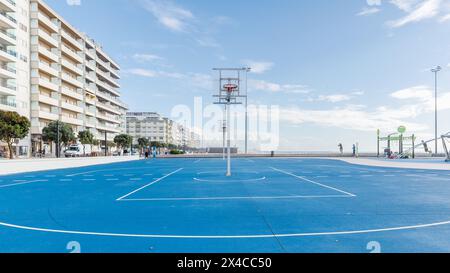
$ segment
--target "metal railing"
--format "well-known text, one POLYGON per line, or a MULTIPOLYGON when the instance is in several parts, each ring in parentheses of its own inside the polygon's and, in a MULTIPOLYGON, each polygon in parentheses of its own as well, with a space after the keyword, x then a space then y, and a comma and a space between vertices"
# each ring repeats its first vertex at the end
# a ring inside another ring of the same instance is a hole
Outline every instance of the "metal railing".
POLYGON ((17 107, 17 103, 14 101, 9 100, 5 98, 0 98, 0 104, 12 107, 17 107))
POLYGON ((0 15, 1 15, 6 18, 13 22, 13 23, 17 23, 17 20, 11 16, 9 15, 4 11, 0 11, 0 15))

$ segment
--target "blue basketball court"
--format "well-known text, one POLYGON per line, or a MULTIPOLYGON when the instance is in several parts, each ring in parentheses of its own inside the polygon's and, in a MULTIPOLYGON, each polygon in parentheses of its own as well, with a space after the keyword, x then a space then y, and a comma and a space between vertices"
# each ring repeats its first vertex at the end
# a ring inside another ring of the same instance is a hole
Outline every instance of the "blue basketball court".
POLYGON ((205 159, 158 159, 4 176, 0 176, 0 252, 130 252, 134 253, 199 252, 320 252, 446 252, 450 252, 450 171, 443 171, 400 169, 352 165, 338 160, 325 159, 275 158, 242 158, 233 160, 233 177, 225 177, 225 162, 221 159, 205 159))

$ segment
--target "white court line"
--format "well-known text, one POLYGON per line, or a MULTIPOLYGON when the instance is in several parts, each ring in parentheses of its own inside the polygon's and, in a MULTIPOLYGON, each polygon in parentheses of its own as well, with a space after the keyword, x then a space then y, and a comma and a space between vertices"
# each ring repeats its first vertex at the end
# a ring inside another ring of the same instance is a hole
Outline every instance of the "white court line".
POLYGON ((352 198, 352 196, 346 195, 309 195, 311 196, 305 195, 297 195, 295 196, 245 196, 241 197, 237 196, 233 197, 202 197, 194 198, 196 197, 178 198, 146 198, 126 199, 120 200, 123 201, 135 202, 140 201, 194 201, 217 200, 250 200, 265 199, 269 200, 278 199, 305 199, 328 198, 352 198))
POLYGON ((166 178, 174 174, 179 172, 185 168, 181 168, 168 174, 160 178, 159 178, 152 182, 137 189, 123 196, 116 199, 116 201, 120 201, 129 196, 152 185, 157 183, 166 178))
POLYGON ((254 182, 259 181, 266 180, 266 177, 262 177, 260 178, 251 179, 237 180, 215 180, 207 179, 193 178, 193 180, 201 182, 215 182, 219 183, 236 182, 254 182))
POLYGON ((48 182, 48 180, 34 180, 32 181, 28 181, 16 183, 4 185, 0 185, 0 188, 12 187, 13 186, 21 185, 33 183, 42 182, 48 182))
POLYGON ((118 168, 114 169, 114 168, 109 169, 105 169, 95 170, 79 173, 72 174, 66 175, 66 177, 70 177, 82 175, 87 174, 106 171, 111 171, 128 170, 134 170, 145 169, 149 169, 149 167, 140 167, 136 168, 118 168))
POLYGON ((295 174, 287 172, 283 170, 272 167, 270 167, 274 170, 285 174, 291 176, 305 181, 317 185, 339 192, 340 192, 353 197, 356 197, 356 195, 330 186, 319 183, 303 177, 295 175, 295 174))
POLYGON ((406 226, 371 229, 360 230, 338 231, 320 232, 298 233, 277 234, 269 233, 271 234, 248 235, 178 235, 136 234, 117 233, 95 232, 89 232, 66 230, 62 230, 41 228, 17 225, 3 222, 0 222, 0 226, 24 230, 43 232, 65 234, 88 235, 93 236, 116 237, 141 238, 154 238, 177 239, 252 239, 273 238, 277 238, 284 237, 282 238, 295 237, 313 237, 339 235, 345 235, 364 234, 397 231, 410 230, 449 225, 450 221, 445 221, 443 222, 439 222, 424 224, 406 226))

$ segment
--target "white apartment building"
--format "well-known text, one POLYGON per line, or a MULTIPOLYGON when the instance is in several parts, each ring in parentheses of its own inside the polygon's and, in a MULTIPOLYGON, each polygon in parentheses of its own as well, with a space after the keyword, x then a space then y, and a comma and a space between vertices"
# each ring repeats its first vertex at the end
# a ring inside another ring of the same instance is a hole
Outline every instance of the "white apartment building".
POLYGON ((197 147, 197 141, 193 139, 199 139, 187 128, 177 123, 154 112, 129 112, 126 116, 126 133, 132 136, 134 144, 137 144, 137 140, 140 138, 146 138, 151 141, 152 141, 180 146, 197 147))
POLYGON ((38 150, 42 147, 41 134, 42 130, 49 122, 59 120, 72 126, 74 131, 89 130, 100 140, 104 140, 106 135, 108 141, 113 141, 114 136, 124 131, 124 118, 127 107, 120 99, 119 84, 119 65, 103 51, 102 47, 87 36, 73 27, 41 0, 30 0, 31 54, 31 114, 33 149, 38 150))
MULTIPOLYGON (((29 43, 29 31, 30 27, 29 12, 29 0, 0 0, 0 110, 16 112, 23 116, 30 117, 30 86, 29 63, 30 56, 29 43)), ((22 156, 30 156, 30 137, 27 137, 16 144, 16 154, 22 156)), ((0 151, 5 151, 5 146, 0 144, 0 151)))
POLYGON ((29 118, 32 126, 29 137, 16 144, 16 154, 26 156, 44 149, 52 153, 54 149, 42 141, 42 129, 52 121, 61 121, 70 125, 76 133, 82 130, 90 130, 100 140, 112 141, 116 135, 125 131, 125 115, 127 107, 120 99, 119 71, 121 67, 103 51, 102 47, 87 36, 76 29, 67 22, 42 0, 0 0, 0 110, 14 111, 29 118))

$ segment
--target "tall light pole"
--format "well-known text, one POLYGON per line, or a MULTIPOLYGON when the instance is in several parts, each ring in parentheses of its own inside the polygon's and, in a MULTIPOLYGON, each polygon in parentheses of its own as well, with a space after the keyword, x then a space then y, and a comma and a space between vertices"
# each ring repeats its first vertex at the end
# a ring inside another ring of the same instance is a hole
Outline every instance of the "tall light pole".
POLYGON ((442 68, 440 66, 436 66, 438 67, 431 69, 431 72, 435 74, 435 154, 437 157, 438 151, 438 109, 437 97, 438 87, 438 72, 440 72, 442 68))

